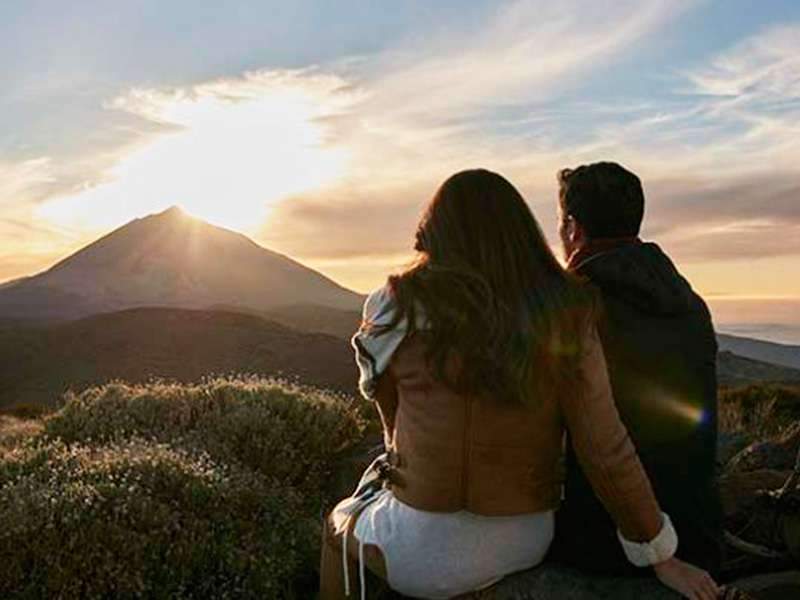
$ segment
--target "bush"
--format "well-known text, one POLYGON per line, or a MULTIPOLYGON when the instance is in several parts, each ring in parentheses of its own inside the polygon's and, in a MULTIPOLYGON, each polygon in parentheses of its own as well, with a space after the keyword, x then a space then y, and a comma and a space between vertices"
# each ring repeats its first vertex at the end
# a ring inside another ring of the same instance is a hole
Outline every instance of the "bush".
POLYGON ((42 428, 42 424, 39 420, 23 419, 0 414, 0 461, 2 461, 4 453, 9 450, 14 448, 25 440, 41 432, 42 428))
POLYGON ((43 431, 0 456, 0 596, 55 597, 272 598, 307 595, 302 578, 313 572, 319 558, 320 514, 328 498, 327 485, 338 455, 359 440, 366 425, 357 407, 327 393, 274 381, 251 379, 215 379, 194 385, 158 383, 131 386, 118 382, 70 396, 61 410, 45 420, 43 431))
POLYGON ((359 439, 365 423, 343 398, 323 391, 272 380, 253 378, 228 379, 218 378, 194 385, 156 383, 145 385, 112 384, 88 390, 79 395, 69 394, 64 408, 45 422, 45 431, 48 436, 72 443, 103 443, 136 435, 203 449, 218 461, 240 463, 263 476, 293 486, 318 507, 320 490, 331 473, 337 454, 359 439))

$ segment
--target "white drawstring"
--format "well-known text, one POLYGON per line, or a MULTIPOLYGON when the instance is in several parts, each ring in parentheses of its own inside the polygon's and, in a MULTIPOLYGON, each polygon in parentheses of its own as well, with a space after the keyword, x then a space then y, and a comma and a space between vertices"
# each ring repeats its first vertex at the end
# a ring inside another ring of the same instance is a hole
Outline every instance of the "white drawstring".
MULTIPOLYGON (((350 522, 355 515, 351 514, 345 518, 343 525, 342 554, 342 565, 344 573, 344 579, 345 595, 350 597, 350 585, 347 550, 350 522)), ((356 536, 358 543, 359 578, 361 589, 361 600, 366 600, 366 580, 364 554, 364 542, 356 536)), ((365 507, 375 501, 378 497, 377 493, 367 500, 365 507)))
MULTIPOLYGON (((344 579, 345 595, 350 597, 350 587, 348 561, 347 549, 348 531, 349 523, 352 516, 348 516, 344 524, 344 532, 342 542, 342 563, 344 574, 344 579)), ((363 541, 357 538, 358 542, 359 579, 361 591, 361 600, 366 600, 366 580, 364 554, 364 546, 363 541)))
POLYGON ((342 545, 342 560, 344 575, 345 595, 349 597, 350 596, 350 592, 349 571, 348 566, 347 543, 348 533, 347 529, 350 521, 350 515, 345 520, 343 525, 344 529, 342 545))
POLYGON ((361 600, 366 600, 366 582, 365 573, 363 548, 364 544, 363 544, 362 540, 358 539, 359 547, 359 574, 361 590, 361 600))
MULTIPOLYGON (((381 485, 381 481, 385 476, 381 470, 386 460, 385 453, 374 459, 362 476, 354 493, 348 498, 351 502, 348 508, 341 527, 343 531, 342 548, 342 566, 344 573, 344 580, 345 596, 350 597, 350 582, 348 565, 347 540, 349 534, 348 530, 353 517, 358 517, 367 506, 382 496, 374 485, 381 485), (351 508, 355 503, 355 509, 351 508)), ((358 543, 359 575, 361 587, 361 599, 366 600, 366 582, 363 543, 356 535, 358 543)), ((335 530, 340 531, 339 526, 335 530)))

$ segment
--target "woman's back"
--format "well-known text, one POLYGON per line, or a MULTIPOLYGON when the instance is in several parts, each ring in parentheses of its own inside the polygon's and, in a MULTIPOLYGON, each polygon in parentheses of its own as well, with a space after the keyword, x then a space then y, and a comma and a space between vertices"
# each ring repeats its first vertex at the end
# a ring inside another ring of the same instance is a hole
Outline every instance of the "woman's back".
POLYGON ((381 404, 396 403, 394 427, 391 434, 390 460, 393 464, 391 485, 396 497, 406 503, 419 509, 444 512, 464 510, 483 515, 509 515, 534 512, 556 508, 560 497, 558 462, 561 452, 562 427, 555 394, 543 394, 524 403, 497 397, 488 392, 466 393, 454 391, 437 379, 425 361, 426 346, 424 333, 418 333, 406 339, 396 351, 387 372, 397 393, 378 396, 381 404))

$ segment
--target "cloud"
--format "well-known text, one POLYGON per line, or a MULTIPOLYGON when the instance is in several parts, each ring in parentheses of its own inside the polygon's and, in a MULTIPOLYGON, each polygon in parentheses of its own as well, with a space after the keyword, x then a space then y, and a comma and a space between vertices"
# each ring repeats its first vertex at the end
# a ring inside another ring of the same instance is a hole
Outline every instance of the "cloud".
POLYGON ((565 90, 581 86, 582 76, 601 64, 608 63, 695 3, 687 1, 668 2, 650 0, 645 2, 621 1, 609 6, 596 3, 571 1, 555 3, 538 0, 522 0, 505 5, 479 26, 464 30, 450 30, 432 39, 409 39, 404 46, 360 64, 354 73, 357 83, 365 88, 365 98, 348 122, 352 130, 371 151, 377 141, 386 149, 397 151, 397 169, 406 174, 408 165, 420 168, 419 158, 432 151, 437 151, 437 162, 485 159, 492 142, 499 137, 494 129, 493 115, 513 107, 525 107, 529 113, 544 108, 565 90))
POLYGON ((156 131, 148 141, 120 159, 107 173, 108 183, 57 198, 41 208, 40 215, 53 219, 97 226, 116 224, 175 203, 204 219, 247 231, 264 218, 265 209, 275 200, 329 183, 341 173, 347 160, 347 149, 328 144, 319 120, 336 114, 350 104, 353 95, 340 77, 308 69, 296 71, 257 71, 187 87, 134 89, 108 103, 109 109, 125 112, 148 122, 156 131))
POLYGON ((680 260, 688 261, 728 260, 800 256, 800 182, 794 173, 775 173, 758 178, 748 178, 698 181, 694 182, 658 181, 649 186, 649 204, 646 234, 669 245, 680 260))
POLYGON ((596 70, 626 59, 697 2, 652 0, 605 3, 571 1, 558 3, 528 0, 504 4, 482 20, 455 20, 411 34, 379 52, 300 69, 263 69, 189 85, 136 86, 107 96, 99 126, 88 131, 85 151, 29 157, 10 166, 14 174, 0 188, 0 204, 15 196, 41 206, 36 224, 58 223, 83 236, 177 202, 206 219, 247 231, 267 246, 315 264, 326 265, 344 282, 362 280, 360 273, 378 273, 378 265, 396 264, 407 253, 420 210, 441 181, 456 170, 483 165, 507 175, 527 197, 547 232, 554 232, 555 171, 560 167, 607 159, 618 160, 642 176, 648 195, 647 234, 661 240, 685 262, 799 255, 796 162, 800 158, 799 25, 767 29, 709 58, 674 73, 670 93, 632 96, 610 103, 595 99, 585 82, 596 70), (786 235, 768 235, 777 228, 786 235))
POLYGON ((46 196, 48 186, 54 182, 55 177, 52 171, 51 161, 47 156, 9 163, 0 162, 0 204, 5 210, 12 205, 34 201, 46 196))
POLYGON ((627 111, 614 111, 614 106, 570 104, 560 107, 574 119, 596 119, 595 125, 586 126, 586 135, 569 149, 572 164, 613 158, 641 175, 648 200, 644 234, 665 244, 681 262, 731 261, 800 256, 800 178, 796 175, 800 152, 800 24, 766 29, 677 75, 673 95, 638 105, 627 111))
POLYGON ((508 3, 480 23, 459 24, 416 39, 413 34, 390 49, 353 60, 338 60, 326 66, 289 70, 264 69, 192 85, 136 87, 107 99, 97 117, 97 126, 70 137, 63 130, 53 137, 55 151, 39 166, 47 171, 46 179, 38 182, 16 178, 39 218, 83 234, 104 229, 176 202, 212 221, 254 232, 276 200, 283 199, 265 228, 279 249, 304 257, 340 257, 362 253, 394 255, 403 250, 420 207, 443 177, 465 166, 488 165, 531 182, 539 172, 549 182, 557 163, 553 158, 554 139, 530 140, 495 132, 497 109, 506 106, 540 107, 562 90, 576 85, 576 75, 600 62, 608 62, 693 3, 631 0, 601 8, 590 2, 551 3, 531 0, 508 3), (408 229, 394 234, 351 226, 366 210, 382 223, 408 229), (84 139, 84 147, 75 152, 75 139, 84 139))
POLYGON ((366 253, 394 255, 407 249, 419 211, 443 179, 457 170, 478 166, 493 168, 507 175, 543 209, 544 221, 552 225, 554 172, 571 158, 548 128, 556 109, 551 103, 565 90, 580 85, 580 75, 601 63, 607 63, 691 6, 693 2, 619 2, 610 7, 594 3, 523 1, 504 6, 486 22, 471 30, 449 31, 432 39, 411 39, 394 51, 352 65, 347 73, 350 83, 363 96, 350 110, 326 120, 333 143, 346 144, 353 154, 347 176, 337 184, 309 194, 295 195, 278 204, 259 235, 261 240, 295 256, 317 260, 327 256, 358 257, 366 253), (527 115, 523 130, 518 119, 504 128, 502 111, 527 115))
POLYGON ((687 73, 697 93, 734 98, 742 103, 763 102, 771 99, 779 103, 800 99, 800 56, 797 51, 800 44, 800 26, 794 24, 772 27, 744 40, 729 50, 715 57, 708 66, 687 73))

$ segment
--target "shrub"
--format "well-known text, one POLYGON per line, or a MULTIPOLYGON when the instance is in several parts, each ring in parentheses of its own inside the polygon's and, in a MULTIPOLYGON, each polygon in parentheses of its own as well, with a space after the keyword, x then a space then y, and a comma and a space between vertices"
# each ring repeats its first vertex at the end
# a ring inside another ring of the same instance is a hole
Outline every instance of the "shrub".
POLYGON ((308 500, 319 506, 320 491, 334 466, 337 455, 360 438, 365 426, 364 420, 343 398, 324 391, 273 380, 254 378, 225 379, 218 378, 194 385, 159 383, 132 385, 119 382, 87 390, 79 395, 69 394, 64 408, 46 421, 45 435, 68 442, 101 443, 138 435, 204 450, 219 461, 240 463, 263 476, 291 485, 306 495, 308 500))
POLYGON ((39 420, 23 419, 0 414, 0 462, 5 452, 15 447, 26 439, 32 437, 41 432, 42 428, 42 424, 39 420))
POLYGON ((45 420, 43 431, 0 455, 0 596, 55 597, 274 598, 308 594, 301 579, 313 571, 319 557, 320 511, 328 499, 327 482, 338 455, 360 439, 365 425, 357 406, 323 392, 270 380, 246 379, 214 379, 194 385, 155 383, 131 386, 118 382, 69 396, 62 410, 45 420))

